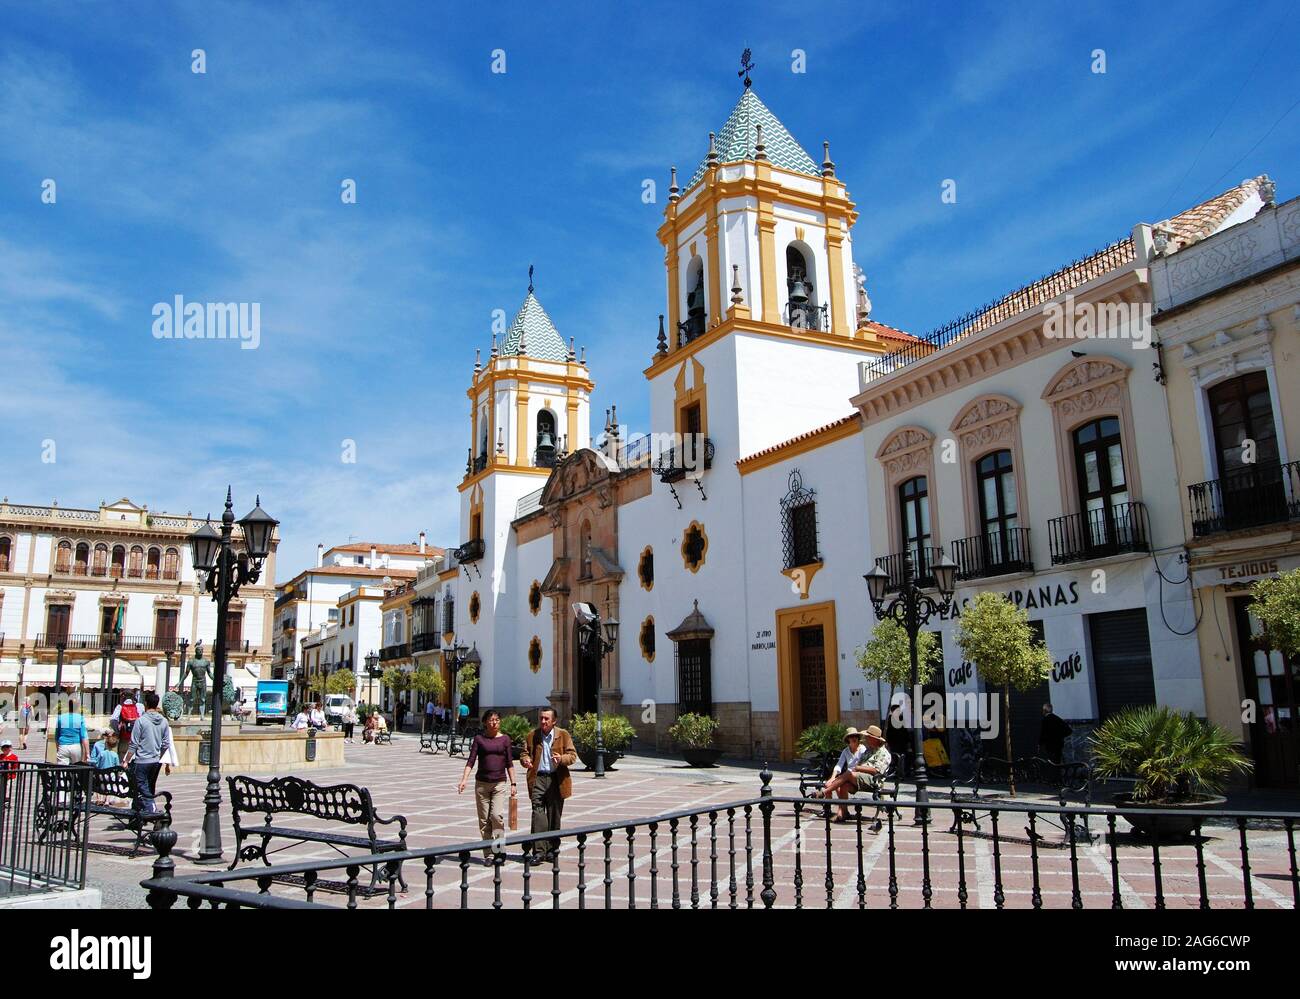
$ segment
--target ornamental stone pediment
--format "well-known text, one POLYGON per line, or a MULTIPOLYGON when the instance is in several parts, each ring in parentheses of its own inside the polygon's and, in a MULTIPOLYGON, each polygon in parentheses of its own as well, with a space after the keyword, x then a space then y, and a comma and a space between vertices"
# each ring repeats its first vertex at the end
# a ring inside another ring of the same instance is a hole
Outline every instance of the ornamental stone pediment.
POLYGON ((594 486, 606 483, 611 476, 619 471, 618 465, 608 457, 590 448, 584 448, 575 452, 556 466, 543 489, 540 505, 545 506, 561 503, 588 490, 594 486))

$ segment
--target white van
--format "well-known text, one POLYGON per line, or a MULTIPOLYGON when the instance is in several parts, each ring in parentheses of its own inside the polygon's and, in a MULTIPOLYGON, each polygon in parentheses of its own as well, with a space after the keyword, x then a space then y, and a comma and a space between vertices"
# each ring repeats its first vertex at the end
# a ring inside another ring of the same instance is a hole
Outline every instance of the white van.
POLYGON ((346 709, 354 706, 353 698, 346 694, 329 694, 324 697, 323 709, 327 723, 334 725, 342 725, 343 715, 346 709))

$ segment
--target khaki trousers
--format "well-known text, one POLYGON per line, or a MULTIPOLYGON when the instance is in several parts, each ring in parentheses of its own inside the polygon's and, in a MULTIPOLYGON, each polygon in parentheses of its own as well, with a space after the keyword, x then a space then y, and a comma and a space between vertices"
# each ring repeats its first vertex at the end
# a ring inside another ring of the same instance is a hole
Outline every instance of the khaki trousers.
MULTIPOLYGON (((504 836, 506 816, 510 795, 510 783, 507 778, 495 783, 475 780, 474 785, 477 814, 481 838, 486 839, 496 839, 504 836)), ((491 859, 492 850, 484 850, 484 857, 491 859)))
POLYGON ((77 764, 83 762, 82 757, 82 747, 80 743, 73 744, 62 744, 57 746, 56 761, 59 765, 64 765, 77 764))

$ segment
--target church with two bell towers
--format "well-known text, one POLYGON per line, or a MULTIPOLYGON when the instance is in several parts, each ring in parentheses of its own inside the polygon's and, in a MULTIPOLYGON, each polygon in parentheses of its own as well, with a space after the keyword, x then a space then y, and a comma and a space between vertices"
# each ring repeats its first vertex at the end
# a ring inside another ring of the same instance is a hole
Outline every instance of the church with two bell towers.
POLYGON ((743 93, 683 183, 675 167, 658 238, 664 250, 666 301, 657 339, 647 342, 650 432, 622 439, 616 412, 592 435, 590 406, 594 372, 550 319, 531 285, 507 332, 476 359, 468 397, 471 439, 460 491, 460 545, 441 567, 417 580, 417 603, 425 601, 429 631, 454 631, 456 643, 476 650, 482 663, 477 705, 522 712, 553 705, 562 721, 597 708, 626 716, 644 742, 669 749, 668 729, 681 712, 709 714, 720 722, 715 745, 732 754, 790 759, 799 730, 820 720, 863 724, 879 716, 859 671, 842 669, 842 660, 869 632, 860 573, 870 560, 865 534, 863 463, 853 396, 859 391, 859 368, 912 338, 873 321, 851 247, 856 209, 823 142, 819 164, 754 92, 746 76, 743 93), (593 604, 603 620, 620 622, 614 647, 601 654, 584 642, 572 607, 593 604), (840 589, 852 603, 836 612, 840 589))

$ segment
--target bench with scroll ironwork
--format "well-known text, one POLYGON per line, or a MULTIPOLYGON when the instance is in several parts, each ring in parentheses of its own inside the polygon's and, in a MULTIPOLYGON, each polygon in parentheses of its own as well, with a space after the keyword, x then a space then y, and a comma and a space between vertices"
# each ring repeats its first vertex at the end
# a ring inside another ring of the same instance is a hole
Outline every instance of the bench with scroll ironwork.
MULTIPOLYGON (((1057 763, 1038 757, 1021 757, 1012 762, 996 757, 983 757, 977 761, 973 774, 964 782, 952 781, 949 799, 955 803, 965 803, 972 807, 955 809, 951 831, 955 831, 959 823, 969 823, 979 830, 981 813, 988 814, 988 810, 979 808, 981 803, 1006 800, 1001 788, 1008 786, 1013 776, 1016 785, 1027 788, 1046 788, 1051 790, 1061 808, 1067 808, 1072 801, 1086 809, 1091 804, 1092 772, 1090 765, 1084 762, 1057 763), (970 790, 959 790, 959 784, 967 786, 970 790)), ((1062 829, 1067 840, 1092 842, 1093 838, 1086 815, 1056 818, 1052 815, 1039 813, 1032 822, 1042 821, 1062 829)), ((1027 827, 1025 832, 1032 838, 1041 838, 1034 829, 1027 827)))
MULTIPOLYGON (((245 861, 261 860, 270 866, 269 854, 303 842, 323 843, 346 857, 345 847, 357 848, 371 854, 405 851, 407 818, 400 815, 380 819, 375 809, 369 789, 350 784, 323 786, 290 775, 265 781, 243 776, 229 776, 228 780, 233 824, 236 836, 236 855, 230 869, 245 861), (365 835, 345 833, 337 828, 308 828, 275 824, 276 814, 287 814, 364 827, 365 835), (264 824, 247 826, 241 823, 240 816, 246 813, 264 814, 264 824), (377 826, 397 824, 397 839, 380 839, 377 826), (270 841, 277 838, 294 841, 277 850, 267 851, 270 841), (246 845, 244 840, 261 840, 246 845)), ((374 864, 369 891, 374 892, 376 881, 387 880, 386 864, 374 864)), ((399 864, 394 874, 404 892, 408 890, 399 864)))
POLYGON ((87 815, 105 815, 118 819, 122 827, 135 834, 131 855, 136 856, 145 843, 148 830, 164 822, 170 825, 173 795, 166 791, 156 791, 154 811, 144 811, 131 774, 124 766, 94 770, 77 766, 66 767, 42 766, 40 770, 41 797, 37 807, 36 824, 39 843, 51 832, 66 832, 66 827, 82 810, 86 786, 83 774, 89 769, 92 800, 84 807, 87 815), (127 801, 125 805, 114 804, 115 801, 127 801))

